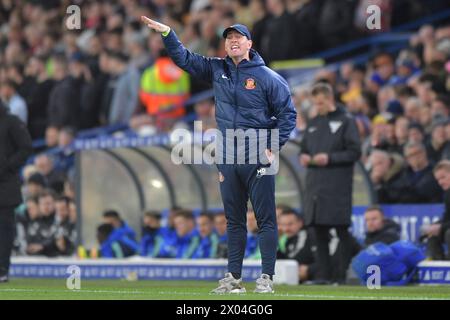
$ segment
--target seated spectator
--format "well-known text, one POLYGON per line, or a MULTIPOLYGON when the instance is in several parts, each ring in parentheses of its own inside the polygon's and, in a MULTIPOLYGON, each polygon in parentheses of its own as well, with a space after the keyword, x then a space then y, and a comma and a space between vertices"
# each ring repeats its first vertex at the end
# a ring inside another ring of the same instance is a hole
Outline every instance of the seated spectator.
POLYGON ((196 218, 198 233, 200 237, 200 243, 192 257, 201 259, 206 258, 215 258, 217 254, 218 243, 219 241, 217 234, 214 231, 214 214, 207 212, 203 212, 196 218))
POLYGON ((74 140, 75 136, 75 129, 70 127, 64 127, 59 131, 58 142, 58 146, 60 150, 54 155, 56 165, 56 169, 66 172, 74 168, 75 162, 75 152, 71 146, 74 140))
POLYGON ((47 183, 46 179, 42 174, 38 173, 33 173, 25 182, 25 195, 28 197, 36 197, 41 193, 47 188, 47 183))
POLYGON ((97 239, 100 246, 100 256, 104 258, 122 258, 131 256, 135 254, 135 251, 131 247, 115 237, 114 236, 114 227, 110 224, 105 223, 101 225, 97 228, 97 239))
POLYGON ((437 203, 442 201, 442 192, 433 175, 432 166, 427 158, 426 150, 424 145, 420 143, 408 143, 404 149, 404 153, 408 166, 404 171, 402 176, 403 182, 403 186, 401 187, 399 201, 401 203, 437 203))
POLYGON ((115 239, 126 241, 126 243, 136 251, 138 250, 138 245, 136 242, 136 234, 134 230, 123 220, 118 212, 114 210, 108 210, 103 213, 103 221, 104 223, 112 225, 114 229, 112 236, 115 239))
POLYGON ((397 223, 392 220, 385 218, 384 214, 381 208, 377 206, 373 206, 366 209, 364 216, 366 228, 366 236, 364 242, 364 244, 366 247, 377 242, 381 242, 386 244, 390 244, 399 240, 400 240, 400 227, 397 223))
POLYGON ((17 92, 17 85, 14 81, 10 80, 4 80, 0 85, 0 97, 7 108, 11 114, 15 115, 21 120, 25 123, 27 123, 28 117, 28 111, 27 106, 25 101, 17 92))
POLYGON ((248 231, 247 236, 247 240, 244 258, 249 259, 260 259, 261 258, 258 242, 258 228, 254 210, 250 208, 247 212, 247 227, 248 231))
POLYGON ((170 236, 168 228, 161 227, 161 213, 157 211, 148 211, 144 213, 143 223, 144 227, 143 228, 141 241, 140 246, 140 255, 147 257, 157 257, 165 239, 170 236))
POLYGON ((408 142, 413 143, 423 143, 425 139, 425 133, 424 129, 422 125, 418 123, 411 123, 408 127, 408 142))
POLYGON ((314 257, 312 249, 313 244, 311 238, 308 234, 308 232, 304 226, 304 222, 302 217, 298 213, 291 209, 292 210, 283 210, 279 219, 279 224, 281 228, 282 234, 279 240, 279 247, 277 255, 277 259, 293 259, 297 261, 299 265, 299 277, 300 283, 311 279, 314 272, 309 269, 314 269, 314 257))
POLYGON ((34 163, 39 173, 45 177, 47 181, 49 188, 53 190, 58 194, 62 194, 64 187, 64 183, 66 179, 65 173, 63 171, 56 169, 54 165, 54 160, 50 156, 45 154, 40 154, 34 159, 34 163))
POLYGON ((36 197, 29 197, 25 202, 25 210, 24 214, 20 214, 16 215, 16 235, 14 245, 14 250, 17 255, 27 255, 27 244, 33 241, 37 231, 39 228, 39 219, 40 215, 37 195, 36 197))
POLYGON ((28 228, 29 234, 27 234, 27 247, 26 252, 30 255, 36 255, 57 256, 58 252, 54 245, 54 239, 57 229, 55 222, 55 205, 54 196, 50 191, 45 191, 39 195, 38 199, 39 213, 39 218, 36 224, 31 225, 37 229, 28 228))
POLYGON ((422 229, 422 233, 427 237, 427 256, 433 260, 450 260, 450 160, 443 160, 438 163, 434 169, 434 175, 440 186, 444 191, 444 199, 445 209, 442 218, 439 222, 426 226, 422 229), (444 253, 443 244, 447 245, 447 254, 445 257, 444 253))
POLYGON ((193 213, 188 210, 180 210, 175 213, 174 220, 174 224, 176 233, 176 237, 167 239, 166 240, 160 252, 159 257, 172 258, 181 258, 185 259, 192 258, 199 244, 200 240, 197 230, 195 228, 195 221, 193 213))
POLYGON ((394 153, 390 154, 382 150, 374 150, 370 156, 369 163, 371 167, 369 172, 371 181, 374 187, 374 189, 377 195, 378 202, 383 203, 397 203, 399 195, 397 189, 398 184, 401 183, 400 178, 403 172, 403 168, 404 162, 402 157, 394 153))
POLYGON ((217 232, 218 240, 218 244, 216 258, 221 258, 226 259, 228 255, 228 249, 227 226, 227 222, 225 212, 221 211, 223 212, 219 212, 214 215, 214 227, 216 234, 217 232))
POLYGON ((59 131, 58 127, 54 126, 48 126, 45 131, 45 141, 46 147, 50 149, 58 146, 59 135, 59 131))
POLYGON ((76 216, 71 215, 71 209, 70 207, 72 203, 71 199, 65 196, 61 196, 56 199, 55 204, 55 213, 56 211, 55 223, 57 227, 54 243, 59 252, 60 255, 70 255, 74 252, 77 239, 76 226, 76 216))
POLYGON ((437 120, 433 122, 430 140, 426 144, 427 154, 429 161, 435 164, 439 162, 442 158, 445 148, 448 148, 450 146, 450 142, 446 140, 445 127, 447 123, 446 118, 441 120, 437 120))
POLYGON ((213 99, 210 98, 197 102, 194 106, 196 117, 196 121, 201 121, 194 124, 200 124, 202 128, 194 128, 194 130, 199 130, 204 132, 209 129, 216 128, 217 126, 215 118, 215 114, 214 103, 213 99))

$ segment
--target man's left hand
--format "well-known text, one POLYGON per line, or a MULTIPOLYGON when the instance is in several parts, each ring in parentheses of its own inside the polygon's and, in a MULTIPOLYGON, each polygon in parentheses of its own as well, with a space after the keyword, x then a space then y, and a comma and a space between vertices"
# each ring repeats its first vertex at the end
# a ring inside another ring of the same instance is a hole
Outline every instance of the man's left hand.
POLYGON ((265 152, 265 154, 267 158, 269 163, 272 164, 275 158, 275 156, 270 149, 266 149, 265 152))
POLYGON ((328 154, 324 153, 318 153, 320 154, 316 154, 313 158, 314 163, 319 166, 324 166, 328 165, 329 161, 329 157, 328 154))

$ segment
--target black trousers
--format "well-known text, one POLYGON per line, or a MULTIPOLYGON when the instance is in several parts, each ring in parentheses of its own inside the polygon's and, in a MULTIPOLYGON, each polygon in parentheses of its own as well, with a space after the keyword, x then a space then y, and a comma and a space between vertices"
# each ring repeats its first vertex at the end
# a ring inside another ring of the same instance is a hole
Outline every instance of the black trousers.
POLYGON ((319 281, 345 282, 348 263, 351 259, 352 254, 351 241, 351 235, 348 230, 348 226, 315 226, 313 227, 315 238, 316 248, 316 264, 315 279, 319 281), (336 231, 337 236, 339 239, 339 245, 333 257, 330 255, 329 244, 331 239, 330 232, 333 227, 336 231))
POLYGON ((438 236, 432 236, 428 239, 427 246, 427 256, 431 258, 433 260, 450 260, 450 228, 441 231, 441 234, 438 236), (447 245, 448 251, 447 256, 445 256, 443 247, 443 243, 447 245))
POLYGON ((10 264, 10 258, 13 246, 14 239, 15 235, 15 213, 14 211, 15 207, 1 207, 0 210, 0 276, 8 275, 10 264))

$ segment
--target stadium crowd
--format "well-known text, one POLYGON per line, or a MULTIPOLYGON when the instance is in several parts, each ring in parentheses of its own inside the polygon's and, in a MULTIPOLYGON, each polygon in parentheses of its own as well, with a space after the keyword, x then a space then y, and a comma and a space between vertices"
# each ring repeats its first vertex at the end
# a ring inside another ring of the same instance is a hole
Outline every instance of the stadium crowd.
MULTIPOLYGON (((209 56, 225 56, 221 34, 225 27, 237 21, 247 24, 252 30, 254 45, 266 62, 306 57, 314 53, 366 35, 361 18, 368 1, 300 0, 236 0, 226 1, 204 0, 182 1, 163 0, 75 1, 81 7, 82 29, 69 31, 64 25, 65 9, 70 3, 63 1, 15 1, 1 0, 0 16, 0 98, 10 111, 26 122, 33 139, 45 138, 45 145, 23 170, 24 203, 17 209, 17 234, 15 248, 18 255, 73 255, 76 251, 76 213, 73 183, 73 154, 69 147, 79 130, 123 123, 142 133, 167 132, 178 126, 193 127, 192 119, 202 120, 203 130, 214 126, 214 100, 206 99, 185 107, 188 97, 209 87, 177 68, 166 54, 159 35, 150 32, 138 22, 141 15, 155 17, 173 27, 190 50, 209 56)), ((437 27, 425 25, 412 36, 408 47, 395 54, 376 52, 367 63, 356 65, 350 62, 342 64, 338 70, 322 69, 316 73, 314 82, 327 82, 334 87, 336 97, 355 117, 363 144, 362 159, 377 193, 379 203, 441 203, 445 196, 432 171, 439 161, 450 158, 450 24, 437 27)), ((120 257, 138 254, 153 257, 194 258, 226 257, 226 222, 224 214, 203 213, 195 217, 189 209, 172 210, 167 225, 161 226, 161 213, 151 211, 144 214, 141 241, 113 209, 103 213, 103 223, 97 230, 100 254, 107 257, 120 257)), ((301 213, 280 204, 277 214, 280 230, 279 258, 296 258, 300 264, 300 279, 306 280, 314 277, 313 240, 303 225, 301 213)), ((378 0, 383 12, 383 31, 444 7, 445 1, 403 1, 378 0)), ((355 243, 354 250, 379 240, 391 243, 400 237, 400 227, 393 221, 384 219, 381 209, 374 207, 366 211, 367 236, 364 244, 355 243)), ((299 114, 295 136, 300 139, 308 119, 315 117, 315 107, 311 104, 310 83, 293 88, 292 95, 299 114)), ((249 212, 246 257, 258 257, 256 224, 253 213, 249 212)), ((343 271, 350 261, 339 261, 343 271)), ((425 238, 438 235, 430 231, 425 238)))

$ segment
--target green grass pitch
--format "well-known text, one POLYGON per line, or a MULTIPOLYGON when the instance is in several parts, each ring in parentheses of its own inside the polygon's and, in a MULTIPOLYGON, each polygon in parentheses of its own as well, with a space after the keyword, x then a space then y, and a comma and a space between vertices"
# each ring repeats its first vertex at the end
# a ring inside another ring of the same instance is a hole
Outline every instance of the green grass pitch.
POLYGON ((208 292, 216 286, 216 282, 192 281, 158 281, 92 280, 81 281, 81 289, 73 291, 66 289, 66 279, 20 279, 12 278, 9 283, 0 284, 0 300, 9 299, 42 299, 69 300, 73 299, 94 300, 154 300, 158 299, 167 300, 230 300, 235 299, 239 300, 256 299, 261 300, 265 299, 278 300, 300 300, 343 299, 347 300, 402 299, 410 300, 433 299, 450 299, 450 286, 418 286, 396 287, 383 287, 378 290, 370 290, 362 286, 295 286, 279 285, 275 287, 275 294, 254 294, 250 292, 254 289, 254 283, 245 283, 245 287, 249 293, 240 295, 212 295, 208 292))

